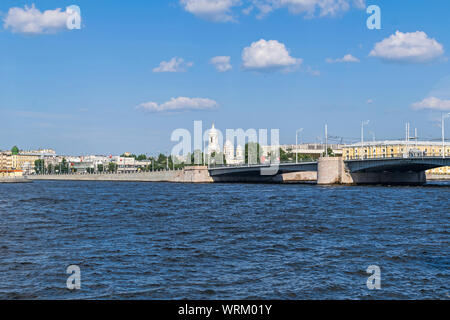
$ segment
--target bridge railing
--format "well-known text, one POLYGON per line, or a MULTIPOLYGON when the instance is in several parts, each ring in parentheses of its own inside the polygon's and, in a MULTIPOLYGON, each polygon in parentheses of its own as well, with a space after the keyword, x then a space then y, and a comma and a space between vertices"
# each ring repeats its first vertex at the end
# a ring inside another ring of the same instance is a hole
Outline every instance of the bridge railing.
POLYGON ((134 171, 125 172, 121 171, 113 172, 108 171, 98 172, 63 172, 65 173, 60 172, 56 172, 50 173, 51 172, 41 173, 37 173, 27 174, 33 176, 35 175, 44 176, 50 175, 67 176, 92 175, 135 175, 153 173, 160 173, 165 172, 180 171, 183 169, 181 168, 177 168, 173 169, 169 168, 170 169, 162 169, 134 171))
MULTIPOLYGON (((427 152, 417 152, 413 152, 405 153, 393 153, 378 155, 371 155, 363 154, 365 155, 345 156, 344 154, 343 159, 346 161, 354 161, 369 160, 373 159, 380 160, 387 159, 385 160, 394 159, 424 159, 439 158, 443 158, 443 155, 435 153, 431 154, 427 154, 427 152)), ((446 154, 448 155, 444 156, 450 158, 450 154, 446 154)))

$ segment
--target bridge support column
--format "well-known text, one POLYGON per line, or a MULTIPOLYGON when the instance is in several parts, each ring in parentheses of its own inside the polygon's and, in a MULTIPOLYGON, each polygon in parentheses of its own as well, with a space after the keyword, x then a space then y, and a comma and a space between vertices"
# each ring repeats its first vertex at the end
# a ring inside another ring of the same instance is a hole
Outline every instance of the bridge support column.
POLYGON ((342 184, 381 184, 404 185, 422 185, 426 183, 426 175, 424 171, 420 172, 351 172, 347 169, 342 157, 330 157, 326 158, 324 157, 319 159, 318 163, 317 184, 321 185, 342 184))
POLYGON ((322 157, 318 159, 317 178, 317 184, 322 185, 338 184, 342 183, 341 175, 343 168, 344 163, 341 157, 322 157))

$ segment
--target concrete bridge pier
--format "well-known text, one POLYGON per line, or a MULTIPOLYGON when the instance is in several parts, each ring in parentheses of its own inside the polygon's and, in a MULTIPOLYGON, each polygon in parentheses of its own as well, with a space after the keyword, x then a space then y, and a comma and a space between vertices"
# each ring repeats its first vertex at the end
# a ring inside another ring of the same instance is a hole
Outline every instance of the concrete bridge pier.
POLYGON ((342 157, 322 157, 318 159, 317 176, 317 184, 321 185, 342 184, 342 178, 343 166, 345 166, 344 161, 343 163, 342 157))
POLYGON ((317 184, 321 185, 342 184, 384 184, 407 185, 422 185, 426 183, 426 176, 425 171, 389 172, 384 171, 374 172, 351 172, 347 167, 342 157, 330 157, 326 158, 324 157, 319 159, 318 163, 317 184))

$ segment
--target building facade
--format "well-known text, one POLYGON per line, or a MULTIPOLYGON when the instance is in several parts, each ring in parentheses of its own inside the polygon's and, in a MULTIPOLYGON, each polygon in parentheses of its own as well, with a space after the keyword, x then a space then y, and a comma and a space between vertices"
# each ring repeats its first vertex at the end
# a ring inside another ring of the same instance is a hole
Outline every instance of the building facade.
MULTIPOLYGON (((281 145, 278 147, 287 153, 291 153, 306 156, 312 159, 317 159, 323 155, 326 148, 331 148, 335 156, 342 156, 342 150, 344 145, 338 144, 328 144, 326 147, 325 144, 315 143, 303 143, 305 144, 291 145, 281 145)), ((273 146, 262 146, 262 152, 264 157, 268 157, 270 152, 273 151, 273 146)))
POLYGON ((31 174, 35 172, 35 161, 40 159, 41 157, 42 156, 31 154, 18 154, 16 155, 12 155, 11 158, 11 165, 12 169, 17 170, 23 170, 24 174, 31 174))
POLYGON ((7 170, 12 169, 12 161, 11 152, 0 152, 0 170, 7 170))
MULTIPOLYGON (((379 158, 407 157, 422 156, 429 156, 440 157, 444 155, 443 150, 445 151, 445 156, 450 158, 450 143, 445 143, 443 148, 442 142, 418 141, 376 141, 372 142, 368 142, 363 145, 360 143, 349 145, 343 147, 343 156, 344 160, 358 159, 379 158)), ((442 168, 437 168, 427 171, 427 173, 436 174, 450 174, 450 167, 440 167, 442 168)))

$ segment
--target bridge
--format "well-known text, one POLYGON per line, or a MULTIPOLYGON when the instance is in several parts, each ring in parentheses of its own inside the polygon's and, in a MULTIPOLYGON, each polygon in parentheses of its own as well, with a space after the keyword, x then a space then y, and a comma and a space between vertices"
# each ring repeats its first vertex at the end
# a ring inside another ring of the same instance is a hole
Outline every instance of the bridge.
POLYGON ((376 158, 354 159, 344 160, 345 163, 350 172, 420 172, 439 167, 450 166, 450 158, 436 157, 431 156, 423 157, 408 157, 397 155, 399 156, 387 158, 376 158))
POLYGON ((315 182, 317 179, 317 161, 310 161, 306 162, 273 164, 245 165, 237 165, 239 166, 228 165, 217 167, 208 167, 209 173, 214 182, 272 182, 279 183, 302 182, 315 182))
MULTIPOLYGON (((412 185, 422 185, 426 183, 426 176, 425 171, 431 169, 439 167, 450 166, 450 158, 434 156, 425 156, 422 154, 399 154, 388 157, 378 157, 359 159, 347 159, 343 161, 342 168, 337 168, 337 173, 332 179, 344 184, 389 184, 412 185)), ((319 178, 322 176, 318 173, 318 183, 326 184, 328 177, 323 180, 319 178)))
POLYGON ((324 157, 316 161, 293 163, 283 163, 276 165, 271 164, 211 167, 207 169, 214 182, 290 182, 315 181, 319 184, 396 184, 419 185, 426 183, 425 171, 431 169, 450 165, 450 158, 431 156, 415 156, 402 154, 386 158, 343 159, 342 157, 324 157))
POLYGON ((341 184, 395 184, 418 185, 426 183, 425 170, 445 166, 450 166, 450 157, 445 158, 428 156, 424 157, 411 157, 399 156, 386 158, 344 159, 340 157, 323 157, 316 161, 292 163, 250 165, 210 167, 202 166, 189 166, 179 170, 161 170, 149 172, 131 173, 127 174, 123 173, 65 174, 45 174, 28 176, 29 180, 71 180, 94 181, 125 181, 158 182, 200 183, 223 182, 281 183, 313 182, 320 185, 341 184))
POLYGON ((216 167, 210 167, 209 170, 211 176, 250 176, 269 175, 273 175, 296 172, 317 171, 317 161, 312 161, 308 162, 289 163, 271 164, 247 165, 232 166, 232 165, 216 167))

